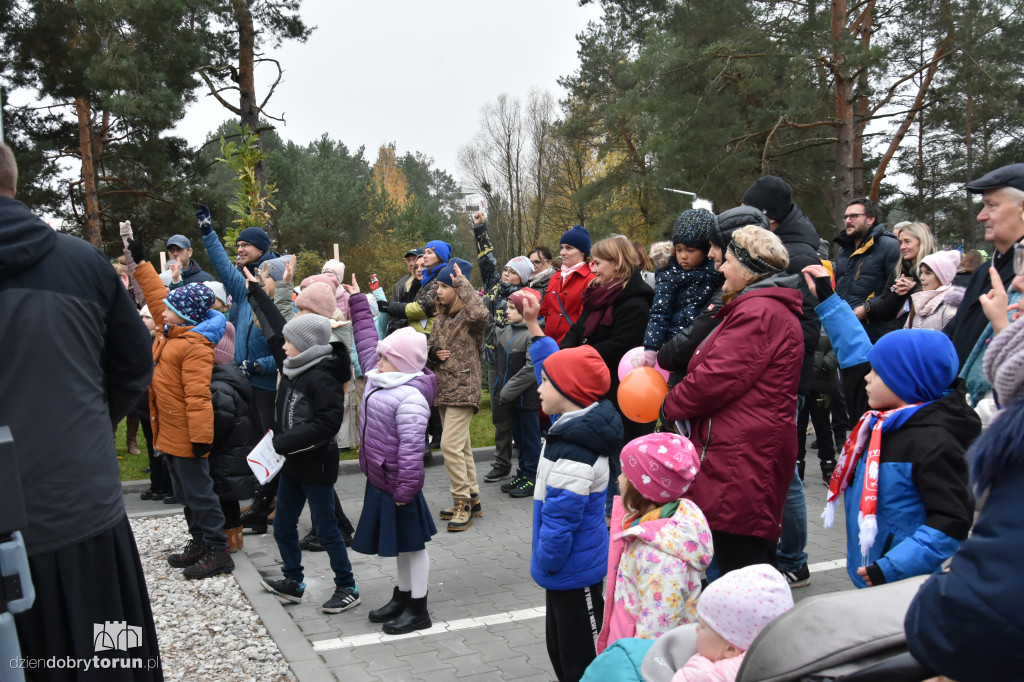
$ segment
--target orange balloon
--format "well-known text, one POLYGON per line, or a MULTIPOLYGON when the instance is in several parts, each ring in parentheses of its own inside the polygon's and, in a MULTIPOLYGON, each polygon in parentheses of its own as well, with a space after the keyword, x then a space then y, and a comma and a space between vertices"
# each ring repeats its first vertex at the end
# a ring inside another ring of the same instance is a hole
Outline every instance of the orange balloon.
POLYGON ((639 423, 648 423, 658 419, 661 406, 669 390, 665 379, 658 371, 650 367, 639 367, 626 374, 620 382, 617 394, 619 407, 623 414, 632 421, 639 423))

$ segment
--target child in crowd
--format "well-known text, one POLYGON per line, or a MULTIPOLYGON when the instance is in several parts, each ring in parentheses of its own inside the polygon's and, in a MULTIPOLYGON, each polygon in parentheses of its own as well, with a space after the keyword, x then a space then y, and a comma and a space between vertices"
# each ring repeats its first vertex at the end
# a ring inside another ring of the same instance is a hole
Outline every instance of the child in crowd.
POLYGON ((919 277, 921 284, 921 290, 911 295, 913 305, 907 323, 907 328, 920 328, 941 331, 955 315, 965 293, 965 289, 951 284, 956 276, 961 257, 959 251, 951 250, 937 252, 925 257, 919 266, 919 277))
POLYGON ((758 564, 731 571, 709 585, 697 605, 698 622, 696 643, 697 651, 673 677, 671 682, 733 682, 736 678, 746 652, 766 626, 794 606, 791 591, 784 577, 774 568, 766 564, 758 564))
POLYGON ((595 349, 587 345, 559 351, 554 340, 544 335, 537 321, 540 306, 529 296, 524 301, 524 317, 533 340, 530 352, 539 383, 541 410, 555 418, 542 449, 535 486, 531 570, 532 577, 546 592, 546 645, 559 682, 577 682, 596 655, 596 642, 602 623, 604 607, 601 585, 607 564, 609 537, 603 514, 609 475, 608 459, 621 449, 622 422, 612 402, 602 399, 612 383, 607 365, 595 349))
POLYGON ((429 365, 437 377, 438 391, 434 402, 439 410, 443 425, 441 448, 446 470, 451 482, 450 488, 454 505, 440 513, 441 518, 449 521, 447 529, 452 532, 463 531, 473 524, 473 518, 482 516, 476 470, 471 447, 470 426, 472 416, 478 411, 481 391, 481 359, 482 337, 488 316, 486 308, 468 280, 473 265, 461 259, 453 258, 449 264, 437 274, 437 315, 429 340, 429 365))
POLYGON ((274 524, 274 535, 282 558, 284 579, 263 579, 261 583, 266 590, 288 601, 300 603, 304 595, 305 587, 297 525, 300 514, 307 501, 317 536, 329 557, 335 583, 334 595, 320 608, 324 613, 339 613, 352 609, 361 602, 342 535, 336 520, 334 486, 339 472, 339 453, 335 439, 344 411, 345 386, 351 379, 350 357, 343 343, 331 344, 331 326, 327 317, 313 312, 297 316, 285 324, 283 317, 252 276, 248 274, 250 301, 281 374, 276 400, 273 449, 286 459, 279 476, 274 524))
POLYGON ((655 639, 678 625, 695 621, 697 604, 701 591, 701 573, 710 564, 713 551, 711 533, 704 515, 693 501, 681 498, 693 482, 700 465, 700 457, 688 439, 672 433, 656 433, 635 439, 625 446, 620 455, 622 473, 619 478, 620 496, 616 496, 613 503, 604 626, 597 644, 598 654, 617 639, 632 637, 655 639))
POLYGON ((680 213, 673 228, 672 241, 674 248, 674 258, 669 261, 667 266, 657 272, 654 298, 644 340, 644 354, 642 358, 646 366, 653 367, 657 360, 657 352, 666 341, 690 326, 695 318, 715 292, 721 289, 724 277, 715 270, 714 262, 706 257, 710 246, 709 235, 715 219, 714 215, 706 209, 691 209, 680 213))
POLYGON ((166 559, 172 567, 184 569, 182 574, 189 578, 203 578, 232 571, 234 567, 224 532, 224 517, 211 479, 209 456, 214 438, 214 417, 210 387, 215 356, 214 348, 224 335, 227 321, 223 314, 210 310, 215 298, 213 292, 203 284, 193 283, 177 288, 164 298, 164 286, 151 264, 139 255, 134 275, 142 288, 151 314, 164 323, 153 347, 154 370, 149 402, 154 448, 163 454, 176 498, 187 506, 186 520, 191 538, 180 552, 172 554, 166 559))
POLYGON ((507 318, 508 324, 499 330, 497 336, 497 375, 493 388, 497 396, 492 401, 492 411, 496 402, 508 409, 511 426, 511 436, 517 446, 519 467, 515 477, 501 486, 501 491, 515 498, 533 497, 541 444, 539 410, 540 404, 533 365, 529 353, 531 339, 522 314, 524 297, 531 297, 539 306, 541 295, 533 288, 523 288, 511 294, 508 299, 507 318))
POLYGON ((354 275, 351 286, 347 285, 356 345, 367 381, 361 413, 360 430, 363 435, 360 452, 360 466, 367 478, 362 511, 352 548, 357 552, 397 558, 398 583, 389 603, 368 613, 371 622, 382 623, 385 634, 397 635, 431 627, 427 606, 427 585, 429 573, 429 558, 425 545, 437 531, 421 490, 424 480, 423 444, 430 415, 430 405, 437 390, 436 378, 425 366, 427 355, 427 338, 409 327, 401 328, 383 340, 378 340, 367 297, 359 295, 359 288, 354 275))
POLYGON ((674 245, 669 239, 664 241, 655 242, 650 245, 648 255, 655 270, 656 271, 666 267, 674 255, 674 245))
MULTIPOLYGON (((825 527, 831 527, 838 498, 846 491, 845 505, 847 524, 847 572, 857 587, 871 586, 937 571, 967 537, 973 518, 973 503, 968 491, 968 475, 964 452, 980 432, 980 419, 967 404, 962 382, 956 382, 960 362, 949 338, 935 330, 914 329, 894 331, 882 337, 866 354, 871 367, 865 382, 869 408, 853 429, 831 479, 825 516, 825 527)), ((824 324, 831 324, 825 302, 818 306, 824 324)), ((832 334, 834 344, 848 341, 840 335, 832 334)), ((855 318, 847 323, 863 329, 855 318)))
POLYGON ((525 287, 534 273, 534 264, 525 256, 517 256, 508 261, 499 272, 497 267, 483 212, 478 211, 473 215, 474 225, 473 229, 478 253, 478 264, 484 286, 483 301, 488 311, 488 318, 483 337, 483 365, 487 373, 486 377, 491 399, 491 414, 495 437, 495 460, 492 468, 484 478, 485 482, 495 482, 510 477, 513 452, 512 416, 508 404, 501 400, 500 395, 503 376, 498 368, 498 335, 509 323, 507 313, 509 296, 525 287))

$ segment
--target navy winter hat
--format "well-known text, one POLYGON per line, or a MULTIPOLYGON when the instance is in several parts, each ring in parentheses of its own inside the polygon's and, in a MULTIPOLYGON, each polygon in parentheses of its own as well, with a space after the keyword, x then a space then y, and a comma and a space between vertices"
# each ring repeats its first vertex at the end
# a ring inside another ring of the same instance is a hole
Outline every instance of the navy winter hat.
POLYGON ((783 220, 792 210, 792 188, 785 180, 773 175, 766 175, 756 181, 744 194, 742 198, 742 203, 762 210, 769 218, 778 222, 783 220))
POLYGON ((248 227, 240 232, 236 238, 236 242, 247 242, 261 251, 265 253, 270 250, 270 239, 266 232, 261 228, 257 227, 248 227))
POLYGON ((589 233, 587 229, 580 225, 575 225, 561 237, 559 244, 566 244, 575 248, 583 252, 586 256, 590 256, 591 245, 591 241, 589 233))
POLYGON ((188 325, 195 325, 206 316, 207 311, 211 308, 216 300, 216 296, 210 288, 204 284, 198 283, 191 283, 173 290, 164 301, 165 305, 188 325))
POLYGON ((446 242, 438 240, 434 240, 427 243, 424 248, 432 249, 442 262, 448 262, 451 256, 451 246, 446 242))
POLYGON ((991 171, 966 186, 967 192, 979 194, 994 189, 1005 187, 1012 187, 1017 189, 1024 190, 1024 163, 1013 163, 991 171))
POLYGON ((901 329, 884 335, 868 353, 868 360, 876 373, 890 390, 906 403, 914 403, 936 400, 947 394, 959 372, 959 359, 951 340, 942 332, 925 329, 901 329))
POLYGON ((437 276, 438 282, 452 287, 452 281, 455 276, 453 267, 456 263, 461 271, 462 275, 469 279, 473 268, 472 263, 456 257, 451 259, 449 263, 441 271, 437 276))
POLYGON ((673 227, 672 236, 673 245, 683 244, 689 247, 698 249, 706 253, 710 246, 709 238, 710 232, 714 225, 715 217, 708 209, 690 209, 682 212, 677 218, 673 227))
POLYGON ((754 225, 767 230, 770 229, 768 219, 760 209, 749 206, 739 206, 719 214, 716 218, 709 234, 709 241, 724 250, 731 241, 733 232, 748 225, 754 225))
POLYGON ((176 234, 167 239, 166 243, 166 247, 176 246, 181 249, 188 249, 192 248, 189 239, 183 235, 179 234, 176 234))

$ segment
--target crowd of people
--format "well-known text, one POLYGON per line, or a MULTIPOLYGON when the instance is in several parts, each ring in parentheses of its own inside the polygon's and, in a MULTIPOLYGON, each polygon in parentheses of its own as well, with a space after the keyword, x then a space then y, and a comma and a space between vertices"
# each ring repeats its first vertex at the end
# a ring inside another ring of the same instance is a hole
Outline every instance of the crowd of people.
MULTIPOLYGON (((558 680, 598 679, 624 644, 653 641, 675 627, 696 624, 696 652, 673 680, 733 679, 758 632, 793 605, 790 590, 809 584, 805 453, 815 449, 828 491, 824 525, 833 526, 836 504, 845 504, 848 577, 861 589, 932 573, 907 616, 907 635, 918 661, 958 680, 997 679, 1006 657, 1019 657, 1012 633, 986 639, 998 618, 1011 630, 1020 592, 1008 582, 1021 564, 1013 482, 1020 474, 1020 415, 1024 378, 1017 306, 1024 283, 1024 163, 997 169, 966 186, 984 198, 979 220, 994 256, 941 248, 927 224, 907 221, 888 230, 874 201, 850 200, 832 250, 777 176, 762 176, 729 211, 690 209, 677 216, 669 242, 644 246, 618 234, 595 242, 580 224, 561 235, 557 260, 545 245, 498 264, 483 212, 474 214, 475 261, 458 258, 441 238, 404 253, 407 274, 386 291, 371 273, 351 274, 334 258, 295 286, 295 257, 274 253, 269 235, 257 226, 240 231, 230 257, 207 208, 198 207, 196 224, 216 276, 202 271, 184 234, 166 239, 169 270, 159 274, 127 225, 124 254, 111 269, 93 248, 52 231, 14 199, 16 167, 9 150, 0 146, 0 293, 7 322, 26 304, 18 292, 38 290, 44 325, 75 318, 101 359, 90 379, 64 349, 50 370, 82 385, 52 409, 75 415, 76 431, 93 441, 75 468, 94 480, 86 494, 62 486, 54 462, 24 456, 29 556, 41 585, 64 581, 66 557, 111 549, 77 578, 82 581, 131 560, 134 547, 122 506, 114 501, 112 429, 128 414, 129 450, 140 425, 150 457, 151 486, 142 499, 182 502, 189 541, 165 560, 194 580, 233 571, 232 553, 244 549, 243 531, 274 532, 284 575, 263 577, 263 588, 294 604, 305 597, 302 551, 326 551, 336 584, 320 608, 327 613, 347 612, 362 603, 348 551, 396 558, 394 595, 367 616, 392 636, 430 627, 428 550, 438 514, 449 532, 466 532, 481 518, 488 493, 533 499, 531 576, 546 591, 546 646, 558 680), (639 420, 617 387, 631 371, 655 367, 669 378, 658 418, 639 420), (339 447, 357 447, 366 487, 357 524, 348 521, 334 488, 339 472, 339 447), (488 390, 495 441, 494 459, 480 486, 469 426, 488 390), (422 494, 425 469, 438 448, 450 483, 451 506, 433 511, 422 494), (284 467, 260 486, 246 456, 267 433, 284 467), (86 531, 51 514, 70 494, 93 520, 86 531), (993 652, 984 678, 962 663, 966 645, 993 652), (960 642, 956 623, 965 611, 975 626, 971 645, 960 642), (308 503, 313 528, 300 540, 299 515, 308 503), (480 292, 469 281, 475 269, 484 283, 480 292), (817 444, 806 445, 810 420, 817 444)), ((66 449, 67 442, 44 442, 32 400, 4 401, 0 422, 11 425, 22 452, 66 449)), ((39 648, 57 607, 37 584, 42 606, 17 616, 22 641, 39 648)), ((133 617, 153 623, 137 558, 117 587, 133 617)), ((2 335, 7 357, 38 358, 43 328, 2 335)), ((31 362, 22 362, 0 383, 29 392, 31 362)))

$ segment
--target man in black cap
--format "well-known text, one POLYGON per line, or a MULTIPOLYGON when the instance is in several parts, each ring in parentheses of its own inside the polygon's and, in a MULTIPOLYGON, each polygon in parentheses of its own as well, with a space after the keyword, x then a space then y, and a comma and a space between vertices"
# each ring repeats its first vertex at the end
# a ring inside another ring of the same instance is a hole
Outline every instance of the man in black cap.
POLYGON ((415 247, 410 249, 405 253, 405 257, 407 264, 407 274, 400 278, 394 286, 391 301, 397 301, 401 299, 404 293, 408 291, 411 285, 411 281, 414 277, 415 273, 415 265, 417 258, 424 255, 424 249, 415 247))
POLYGON ((183 235, 177 233, 166 240, 166 250, 169 261, 179 259, 181 267, 180 271, 181 281, 181 286, 192 283, 202 283, 216 280, 216 278, 202 269, 197 262, 192 260, 193 250, 189 239, 183 235))
POLYGON ((773 175, 766 175, 756 181, 743 195, 742 204, 760 209, 769 219, 769 229, 781 240, 789 255, 790 263, 785 272, 799 275, 805 266, 821 264, 817 251, 819 244, 819 235, 813 224, 803 211, 792 200, 792 188, 785 180, 773 175))
POLYGON ((992 259, 974 271, 967 285, 963 301, 954 317, 943 331, 951 338, 956 349, 962 366, 988 324, 978 298, 991 290, 990 268, 995 268, 1005 287, 1009 288, 1014 275, 1013 261, 1014 245, 1024 240, 1024 163, 1015 163, 994 170, 966 186, 968 192, 982 195, 983 206, 976 219, 985 225, 985 240, 992 244, 994 253, 992 259))

